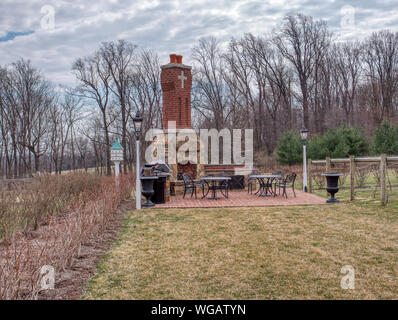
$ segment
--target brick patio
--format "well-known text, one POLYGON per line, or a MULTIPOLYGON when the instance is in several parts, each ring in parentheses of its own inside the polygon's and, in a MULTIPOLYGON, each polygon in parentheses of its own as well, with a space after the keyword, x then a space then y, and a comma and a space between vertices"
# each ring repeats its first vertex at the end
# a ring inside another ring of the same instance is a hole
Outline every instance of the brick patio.
MULTIPOLYGON (((229 198, 224 198, 218 191, 217 196, 221 198, 218 200, 200 199, 200 193, 198 193, 198 199, 192 198, 188 195, 183 199, 182 195, 178 196, 172 196, 170 202, 163 204, 157 204, 154 208, 201 208, 224 207, 255 207, 278 206, 309 205, 317 205, 326 203, 326 199, 320 197, 313 194, 296 191, 297 198, 295 198, 292 191, 288 189, 288 198, 280 196, 274 197, 259 197, 253 193, 252 195, 247 193, 247 191, 229 191, 229 198)), ((210 196, 209 192, 208 198, 210 196)))

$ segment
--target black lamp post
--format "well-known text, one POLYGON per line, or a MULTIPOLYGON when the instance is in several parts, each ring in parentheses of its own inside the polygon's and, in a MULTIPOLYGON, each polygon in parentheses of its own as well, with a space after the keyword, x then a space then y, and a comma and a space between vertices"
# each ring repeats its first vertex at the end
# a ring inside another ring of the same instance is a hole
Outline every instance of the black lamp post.
POLYGON ((143 118, 141 117, 139 112, 137 111, 136 115, 133 119, 134 128, 136 136, 136 189, 136 209, 140 210, 141 208, 141 192, 140 171, 140 143, 139 139, 142 128, 143 118))
POLYGON ((133 119, 134 128, 136 135, 136 139, 139 140, 139 137, 142 130, 142 127, 143 119, 140 114, 138 110, 134 118, 133 119))
POLYGON ((308 191, 307 186, 307 168, 306 151, 306 147, 308 136, 308 129, 307 129, 304 127, 303 127, 300 132, 301 139, 303 143, 303 191, 306 192, 308 191))

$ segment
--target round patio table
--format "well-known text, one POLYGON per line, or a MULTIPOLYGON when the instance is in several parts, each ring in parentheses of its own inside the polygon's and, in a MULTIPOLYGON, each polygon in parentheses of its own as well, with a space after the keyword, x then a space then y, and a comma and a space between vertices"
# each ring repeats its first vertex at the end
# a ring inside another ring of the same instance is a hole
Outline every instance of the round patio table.
MULTIPOLYGON (((216 193, 217 187, 216 183, 218 182, 222 182, 226 181, 231 180, 231 177, 221 176, 217 176, 219 177, 204 177, 198 180, 202 180, 205 181, 209 183, 210 182, 209 186, 212 191, 212 196, 207 199, 211 200, 216 200, 220 199, 218 198, 216 193)), ((221 192, 225 198, 227 198, 229 197, 221 192)), ((206 195, 202 197, 202 199, 207 196, 206 195)))
POLYGON ((260 187, 259 189, 255 194, 261 193, 258 195, 261 197, 269 197, 273 195, 276 196, 276 192, 273 191, 270 182, 271 179, 281 179, 282 177, 281 175, 265 174, 263 175, 252 175, 248 177, 251 179, 256 179, 259 181, 260 187), (267 179, 267 181, 264 180, 267 179))

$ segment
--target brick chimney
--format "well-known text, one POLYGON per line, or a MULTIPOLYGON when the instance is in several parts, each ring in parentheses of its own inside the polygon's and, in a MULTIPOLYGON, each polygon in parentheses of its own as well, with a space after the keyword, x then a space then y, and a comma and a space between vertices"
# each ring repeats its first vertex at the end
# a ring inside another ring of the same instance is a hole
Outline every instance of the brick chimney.
POLYGON ((163 129, 168 129, 168 121, 175 121, 177 129, 191 128, 191 96, 192 80, 191 67, 183 64, 182 62, 183 58, 182 55, 170 54, 170 63, 165 65, 161 66, 162 71, 161 74, 161 83, 163 95, 163 129))

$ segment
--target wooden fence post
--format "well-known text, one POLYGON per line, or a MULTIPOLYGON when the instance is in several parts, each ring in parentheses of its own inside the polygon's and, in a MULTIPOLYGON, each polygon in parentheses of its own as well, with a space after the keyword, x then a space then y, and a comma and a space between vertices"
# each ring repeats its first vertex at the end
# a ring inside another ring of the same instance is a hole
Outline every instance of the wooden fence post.
POLYGON ((326 157, 326 173, 330 173, 331 167, 331 161, 330 157, 326 157))
POLYGON ((350 156, 349 159, 350 157, 350 199, 352 202, 355 198, 355 164, 355 160, 354 156, 350 156))
MULTIPOLYGON (((330 173, 331 171, 331 161, 330 157, 326 157, 326 166, 325 171, 326 173, 330 173)), ((326 191, 326 195, 329 197, 331 195, 327 192, 326 191)))
POLYGON ((387 158, 385 154, 382 154, 380 157, 380 181, 381 199, 381 203, 382 205, 386 205, 387 203, 387 199, 386 180, 386 176, 387 158))
POLYGON ((308 192, 311 193, 312 193, 312 160, 310 159, 308 159, 308 166, 307 164, 308 170, 308 192))

